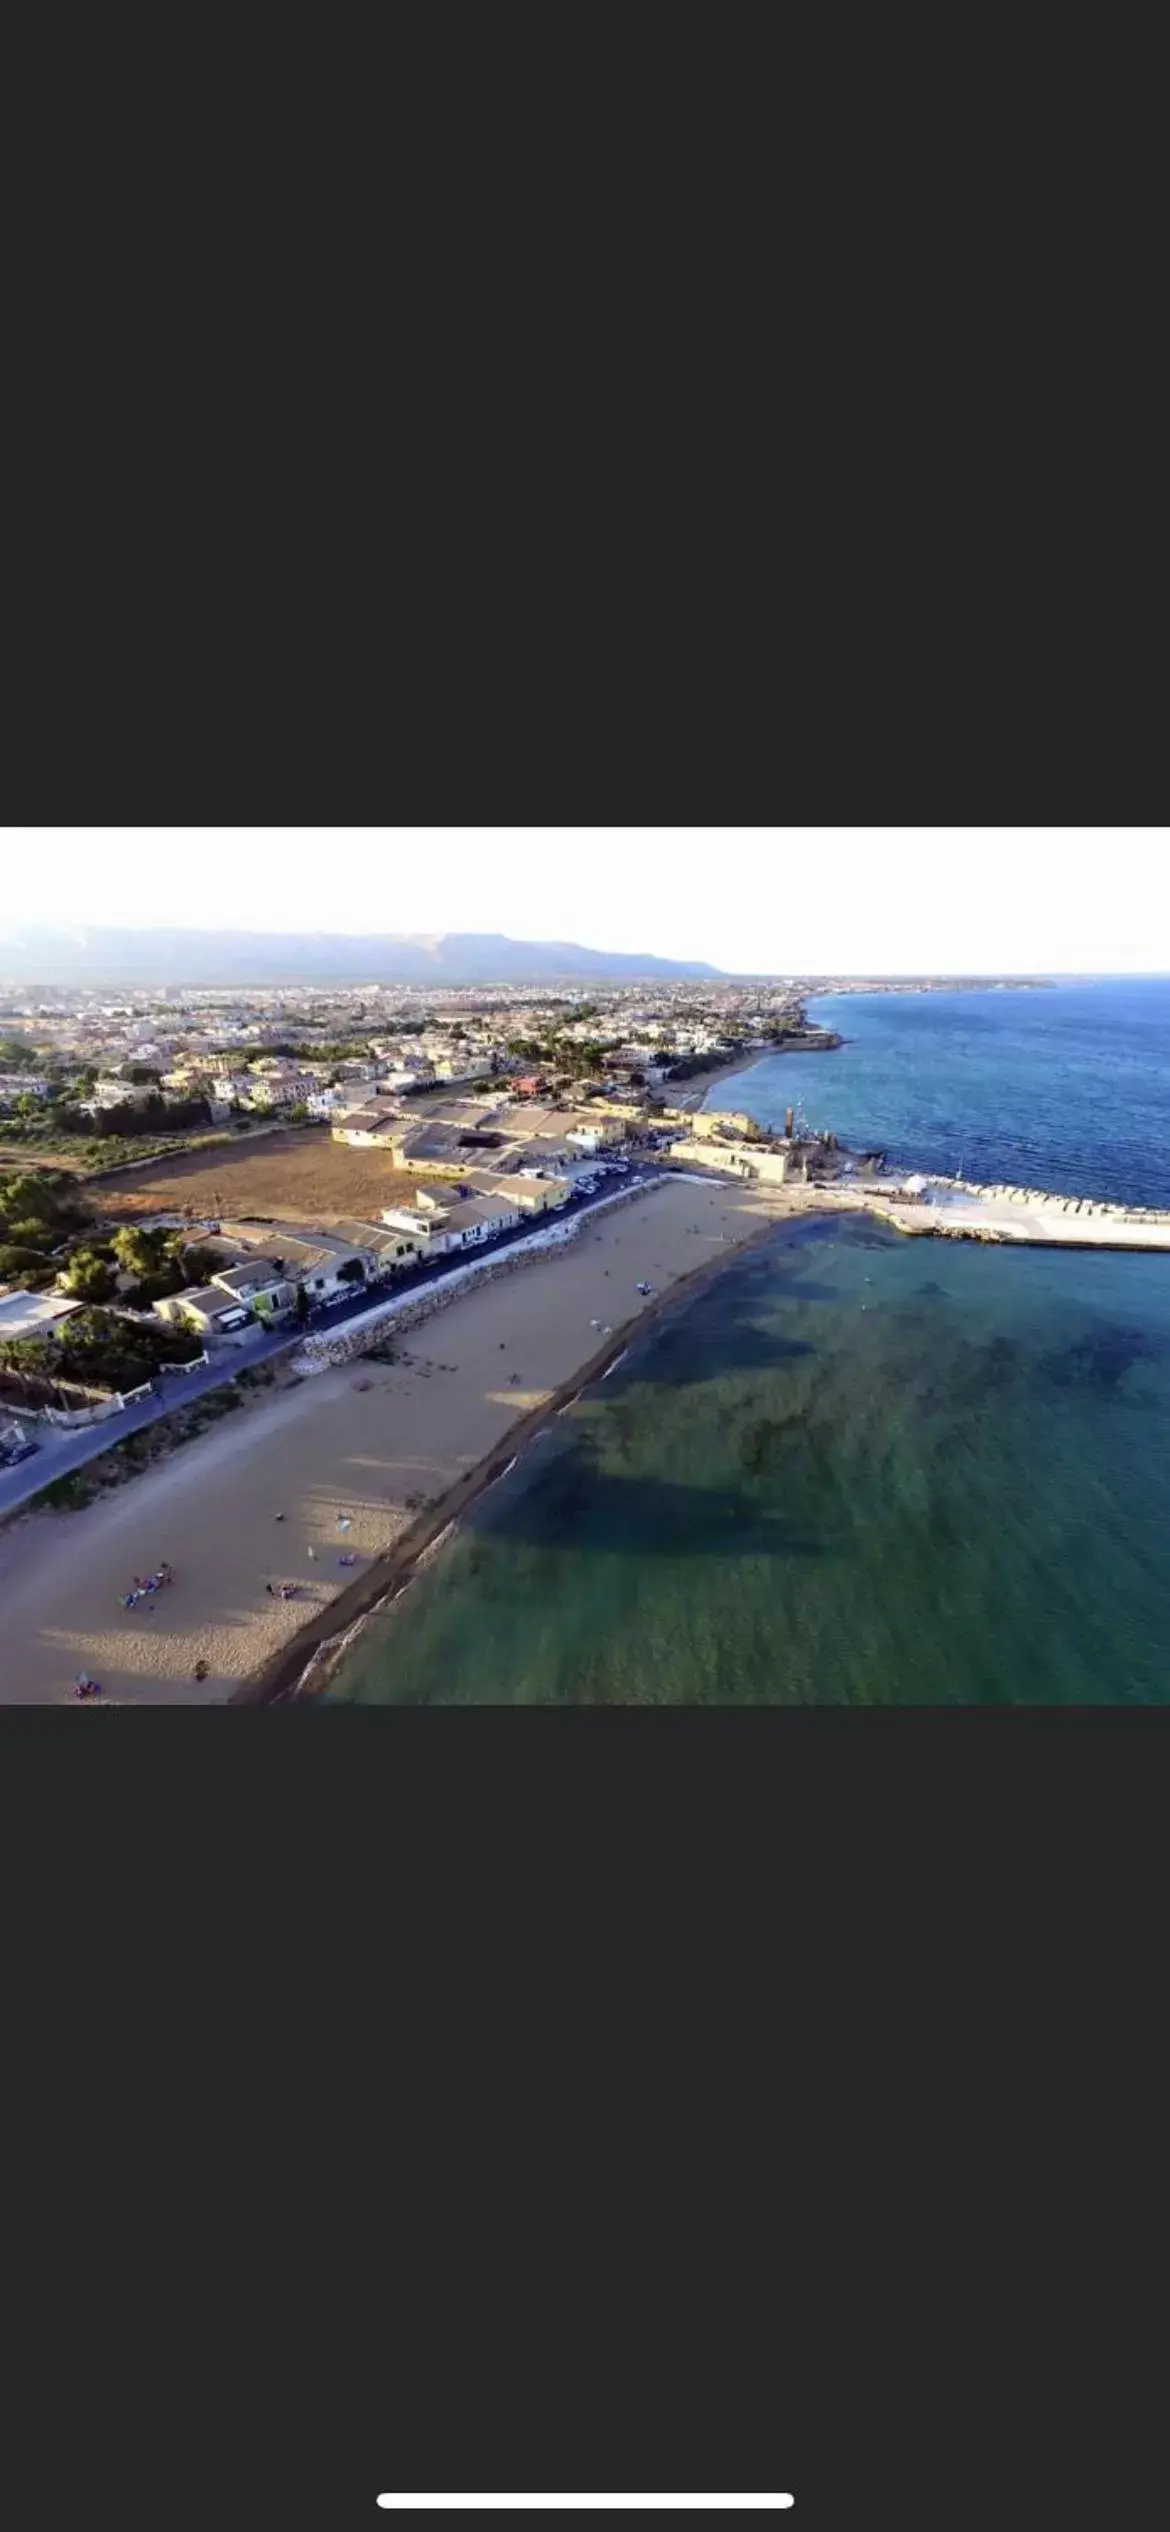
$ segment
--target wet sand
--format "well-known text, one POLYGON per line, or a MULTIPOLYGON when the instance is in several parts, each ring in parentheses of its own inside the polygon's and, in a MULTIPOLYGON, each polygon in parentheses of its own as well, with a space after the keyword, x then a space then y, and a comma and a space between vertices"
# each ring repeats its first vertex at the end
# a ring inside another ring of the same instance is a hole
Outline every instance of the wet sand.
POLYGON ((453 1301, 400 1341, 400 1359, 389 1366, 363 1360, 305 1381, 249 1416, 226 1421, 107 1499, 77 1513, 37 1512, 0 1530, 0 1702, 69 1702, 73 1677, 84 1668, 101 1681, 107 1700, 131 1703, 223 1703, 280 1667, 295 1637, 335 1633, 353 1604, 378 1598, 389 1586, 391 1569, 371 1565, 399 1548, 414 1557, 492 1470, 586 1368, 619 1350, 622 1330, 650 1308, 634 1291, 640 1277, 662 1294, 796 1208, 780 1191, 667 1178, 645 1196, 595 1221, 566 1249, 453 1301), (134 1575, 155 1571, 163 1558, 174 1567, 175 1584, 127 1613, 120 1605, 134 1575), (269 1598, 268 1582, 295 1582, 296 1599, 269 1598), (193 1677, 199 1659, 209 1664, 205 1681, 193 1677))

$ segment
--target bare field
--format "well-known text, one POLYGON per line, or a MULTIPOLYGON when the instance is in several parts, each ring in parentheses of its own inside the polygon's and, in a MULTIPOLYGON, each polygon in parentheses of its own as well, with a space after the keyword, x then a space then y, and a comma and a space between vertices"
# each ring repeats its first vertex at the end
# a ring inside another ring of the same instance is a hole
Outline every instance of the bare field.
POLYGON ((101 1189, 103 1211, 119 1219, 148 1216, 161 1211, 187 1212, 197 1218, 237 1218, 257 1216, 301 1222, 326 1222, 331 1218, 356 1218, 377 1221, 382 1207, 416 1194, 418 1180, 393 1168, 388 1153, 333 1142, 327 1127, 316 1133, 301 1128, 206 1153, 180 1157, 134 1173, 122 1186, 101 1189))

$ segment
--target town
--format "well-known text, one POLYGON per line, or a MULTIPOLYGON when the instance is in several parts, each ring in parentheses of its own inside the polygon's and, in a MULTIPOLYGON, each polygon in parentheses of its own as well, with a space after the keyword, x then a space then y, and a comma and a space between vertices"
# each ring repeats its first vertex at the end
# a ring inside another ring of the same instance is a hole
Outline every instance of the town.
POLYGON ((107 1436, 111 1441, 269 1358, 305 1328, 350 1315, 391 1283, 407 1291, 459 1257, 507 1242, 654 1164, 682 1132, 707 1130, 694 1114, 712 1083, 771 1048, 834 1046, 833 1033, 811 1027, 793 985, 678 983, 540 992, 505 987, 428 995, 401 988, 159 992, 0 996, 0 1470, 21 1470, 20 1488, 0 1476, 0 1504, 79 1465, 107 1436))

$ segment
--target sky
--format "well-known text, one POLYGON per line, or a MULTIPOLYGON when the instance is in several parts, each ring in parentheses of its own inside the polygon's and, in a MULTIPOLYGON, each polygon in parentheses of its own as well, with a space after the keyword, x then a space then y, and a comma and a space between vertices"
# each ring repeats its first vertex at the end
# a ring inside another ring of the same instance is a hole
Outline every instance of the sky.
POLYGON ((695 828, 5 829, 0 844, 0 932, 34 922, 283 931, 394 932, 490 931, 713 963, 730 971, 793 973, 1170 972, 1170 829, 779 828, 695 828))

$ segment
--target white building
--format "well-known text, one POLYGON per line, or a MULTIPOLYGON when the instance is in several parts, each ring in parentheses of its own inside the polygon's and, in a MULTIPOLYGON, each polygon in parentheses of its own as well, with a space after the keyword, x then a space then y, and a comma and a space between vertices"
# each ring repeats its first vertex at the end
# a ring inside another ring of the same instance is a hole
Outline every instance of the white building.
POLYGON ((415 1207, 391 1207, 383 1209, 381 1218, 388 1228, 410 1237, 417 1245, 418 1253, 428 1258, 475 1249, 521 1221, 521 1207, 504 1194, 460 1196, 452 1203, 415 1207))

